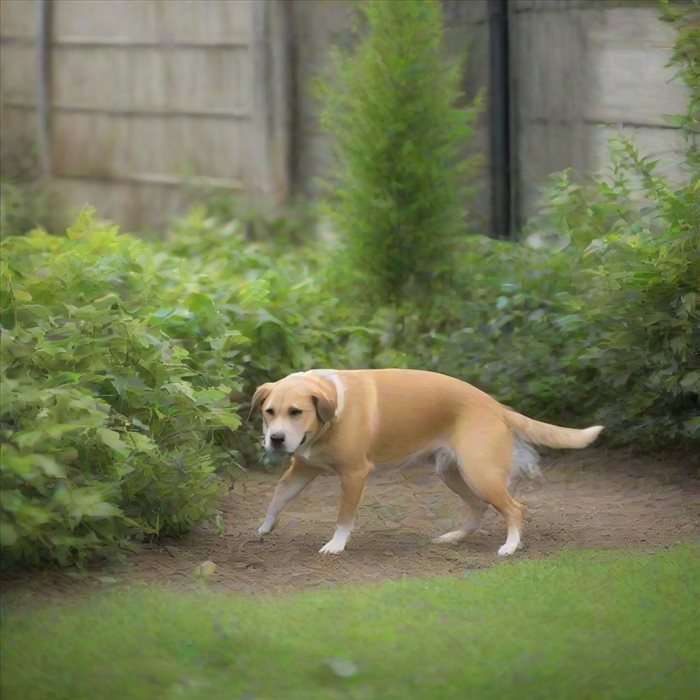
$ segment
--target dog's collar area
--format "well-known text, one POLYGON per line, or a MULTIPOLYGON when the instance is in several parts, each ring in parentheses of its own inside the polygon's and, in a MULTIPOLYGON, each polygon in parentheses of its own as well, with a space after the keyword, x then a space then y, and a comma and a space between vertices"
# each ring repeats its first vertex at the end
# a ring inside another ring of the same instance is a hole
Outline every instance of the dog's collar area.
POLYGON ((305 433, 303 438, 299 445, 294 452, 294 454, 298 453, 303 447, 308 451, 313 444, 330 428, 332 423, 334 419, 332 419, 322 424, 318 431, 309 439, 307 441, 308 433, 305 433))

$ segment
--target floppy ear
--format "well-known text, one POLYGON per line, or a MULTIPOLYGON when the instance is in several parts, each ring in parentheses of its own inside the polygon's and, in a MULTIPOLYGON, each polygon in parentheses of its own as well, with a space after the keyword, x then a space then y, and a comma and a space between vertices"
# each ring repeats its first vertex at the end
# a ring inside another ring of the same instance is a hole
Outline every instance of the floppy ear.
POLYGON ((315 406, 317 415, 321 423, 326 423, 334 417, 337 407, 337 403, 335 399, 327 396, 323 391, 318 390, 311 395, 315 406))
POLYGON ((258 387, 253 396, 250 409, 247 420, 250 420, 251 416, 259 409, 262 404, 268 397, 272 390, 274 383, 268 382, 258 387))

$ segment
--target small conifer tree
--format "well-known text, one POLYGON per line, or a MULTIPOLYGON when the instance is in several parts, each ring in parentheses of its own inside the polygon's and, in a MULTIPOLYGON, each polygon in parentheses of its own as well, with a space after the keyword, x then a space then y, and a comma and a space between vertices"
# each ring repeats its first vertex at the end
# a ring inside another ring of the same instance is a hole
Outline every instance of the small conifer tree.
POLYGON ((449 279, 455 238, 464 232, 467 172, 474 163, 465 154, 479 98, 465 108, 459 108, 461 63, 446 60, 441 51, 443 20, 441 5, 435 0, 367 0, 359 6, 366 21, 361 31, 356 24, 357 44, 352 52, 335 51, 336 80, 326 90, 322 124, 335 138, 335 167, 330 184, 329 212, 331 222, 345 244, 345 253, 352 268, 362 273, 366 287, 383 300, 398 301, 403 295, 429 292, 437 282, 449 279))

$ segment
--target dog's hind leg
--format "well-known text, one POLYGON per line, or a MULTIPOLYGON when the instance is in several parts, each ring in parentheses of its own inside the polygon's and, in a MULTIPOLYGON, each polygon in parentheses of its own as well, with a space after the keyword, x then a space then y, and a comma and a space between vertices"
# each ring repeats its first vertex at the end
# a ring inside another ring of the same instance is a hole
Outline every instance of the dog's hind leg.
POLYGON ((437 474, 446 486, 461 498, 464 505, 465 519, 461 528, 446 533, 434 539, 433 543, 456 543, 462 541, 471 532, 477 528, 488 506, 485 502, 477 498, 471 490, 462 476, 454 454, 451 450, 444 449, 439 452, 436 461, 437 474))
POLYGON ((272 531, 282 511, 319 473, 318 469, 311 467, 295 458, 293 458, 292 464, 283 475, 278 483, 263 523, 258 530, 258 534, 265 535, 272 531))
POLYGON ((498 551, 498 555, 509 555, 515 552, 520 544, 523 519, 526 508, 512 498, 508 490, 508 483, 512 459, 512 438, 507 426, 495 421, 485 427, 483 423, 477 426, 466 424, 457 428, 454 438, 454 447, 460 471, 469 488, 478 499, 485 501, 495 507, 503 516, 506 521, 508 533, 506 541, 498 551))

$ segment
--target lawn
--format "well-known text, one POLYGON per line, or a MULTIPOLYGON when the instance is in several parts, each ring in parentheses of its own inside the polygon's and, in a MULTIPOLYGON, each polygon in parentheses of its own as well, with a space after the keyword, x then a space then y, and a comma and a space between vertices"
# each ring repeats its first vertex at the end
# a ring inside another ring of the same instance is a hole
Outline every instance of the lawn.
POLYGON ((565 552, 546 560, 508 561, 487 570, 465 572, 464 577, 395 581, 373 586, 344 587, 283 597, 235 597, 205 590, 184 592, 164 587, 140 586, 104 593, 80 602, 2 605, 2 700, 199 698, 209 700, 241 698, 291 699, 338 698, 566 698, 671 698, 678 700, 696 696, 700 661, 697 586, 700 564, 696 546, 680 546, 647 554, 611 552, 565 552))

